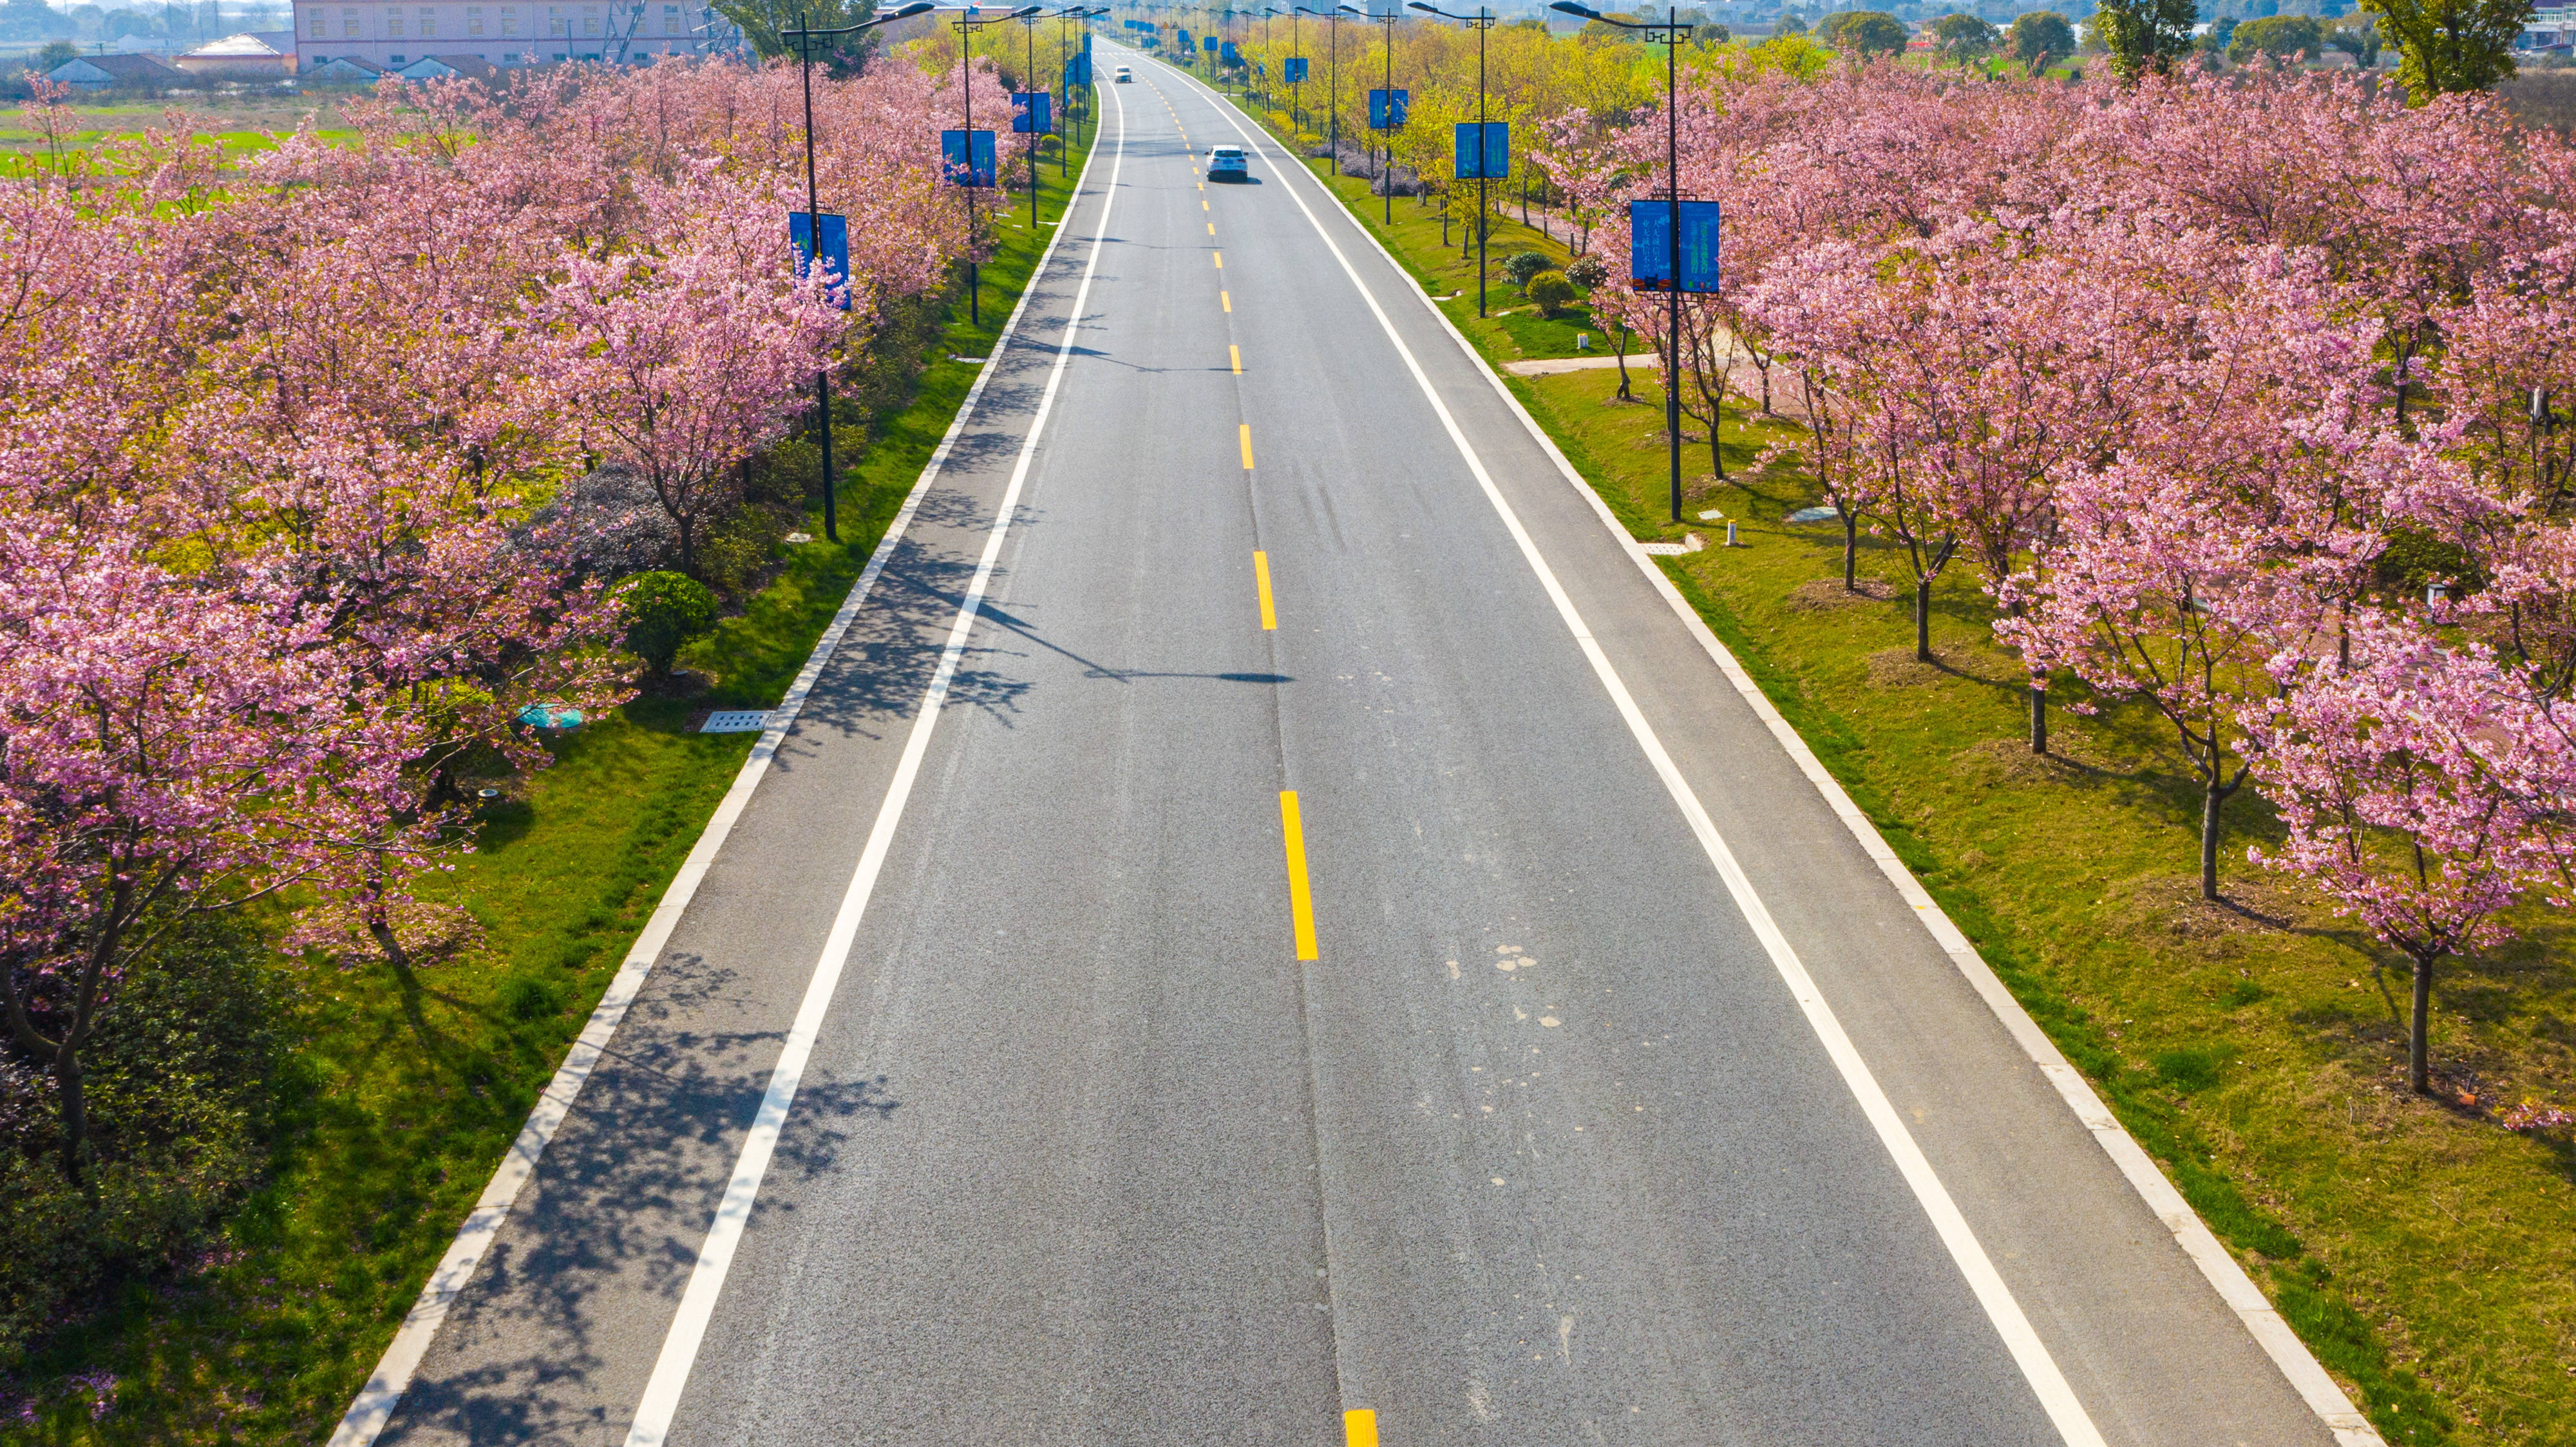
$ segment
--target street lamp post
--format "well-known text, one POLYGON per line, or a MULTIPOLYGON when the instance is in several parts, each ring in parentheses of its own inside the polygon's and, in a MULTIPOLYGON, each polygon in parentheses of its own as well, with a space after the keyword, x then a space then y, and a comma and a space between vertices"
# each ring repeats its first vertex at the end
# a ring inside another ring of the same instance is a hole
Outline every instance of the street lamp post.
POLYGON ((1487 34, 1496 22, 1490 7, 1480 6, 1475 16, 1456 15, 1419 0, 1409 0, 1409 8, 1466 23, 1479 34, 1479 99, 1477 145, 1478 212, 1476 226, 1479 283, 1478 296, 1478 316, 1483 319, 1487 314, 1487 212, 1489 203, 1486 128, 1487 120, 1487 34))
MULTIPOLYGON (((1662 33, 1667 50, 1667 186, 1668 198, 1667 247, 1668 327, 1664 377, 1669 455, 1669 489, 1671 522, 1683 522, 1680 424, 1680 301, 1682 281, 1680 197, 1677 138, 1677 55, 1681 34, 1692 27, 1679 21, 1677 8, 1669 6, 1666 22, 1632 22, 1615 18, 1568 0, 1554 0, 1549 9, 1635 31, 1662 33)), ((1716 455, 1715 431, 1718 423, 1712 418, 1712 456, 1716 455)))
MULTIPOLYGON (((799 57, 804 114, 804 132, 808 201, 807 217, 810 264, 819 265, 822 249, 822 229, 819 212, 810 77, 811 49, 815 41, 857 33, 934 9, 933 0, 918 0, 900 9, 851 26, 822 31, 809 29, 804 12, 799 11, 797 28, 781 37, 794 36, 799 57)), ((825 536, 838 543, 836 493, 827 366, 818 369, 815 381, 819 424, 825 536)), ((851 280, 845 275, 842 282, 846 288, 851 280)))
MULTIPOLYGON (((980 267, 973 257, 976 218, 971 111, 972 81, 971 29, 977 26, 1003 23, 1041 12, 1042 6, 1032 5, 996 16, 978 18, 971 9, 964 11, 952 23, 959 33, 961 45, 961 87, 967 175, 966 195, 969 223, 968 254, 970 325, 980 327, 980 267)), ((995 156, 998 170, 998 136, 995 156)))
POLYGON ((1338 121, 1338 18, 1341 13, 1365 14, 1349 4, 1337 4, 1325 10, 1314 10, 1296 6, 1298 13, 1319 16, 1328 20, 1328 59, 1330 120, 1328 131, 1328 145, 1331 155, 1332 174, 1339 176, 1338 121))
POLYGON ((1392 84, 1393 30, 1401 12, 1391 7, 1381 17, 1385 26, 1385 62, 1386 132, 1385 157, 1380 184, 1384 208, 1383 223, 1391 229, 1392 218, 1392 141, 1397 118, 1394 88, 1392 84))

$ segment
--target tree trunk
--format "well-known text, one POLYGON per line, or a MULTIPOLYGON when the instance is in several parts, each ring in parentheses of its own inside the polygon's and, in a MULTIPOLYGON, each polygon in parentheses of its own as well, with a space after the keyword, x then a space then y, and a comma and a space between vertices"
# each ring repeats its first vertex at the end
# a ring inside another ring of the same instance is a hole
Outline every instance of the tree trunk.
POLYGON ((2409 1031, 2408 1075, 2410 1088, 2417 1094, 2430 1095, 2428 1026, 2434 958, 2428 953, 2414 956, 2412 1007, 2409 1031))
POLYGON ((2209 901, 2217 901, 2220 897, 2218 886, 2218 860, 2221 831, 2221 810, 2227 793, 2217 781, 2218 763, 2213 756, 2210 779, 2205 790, 2200 859, 2202 898, 2209 901))
POLYGON ((1929 641, 1929 617, 1932 583, 1930 577, 1919 577, 1915 596, 1915 616, 1917 639, 1917 660, 1930 664, 1935 661, 1929 641))
POLYGON ((2030 749, 2033 754, 2045 756, 2049 753, 2047 705, 2047 696, 2044 680, 2034 680, 2028 688, 2030 749))
POLYGON ((1625 401, 1632 401, 1630 376, 1625 364, 1626 347, 1629 339, 1629 328, 1623 323, 1620 328, 1617 344, 1617 367, 1619 376, 1618 399, 1625 401))
POLYGON ((1847 592, 1857 592, 1856 581, 1856 549, 1857 515, 1845 510, 1843 514, 1844 531, 1843 566, 1843 582, 1847 592))
POLYGON ((60 1097, 62 1164, 66 1177, 81 1190, 94 1208, 97 1203, 96 1185, 88 1170, 89 1150, 85 1104, 85 1079, 79 1060, 77 1034, 68 1029, 56 1055, 54 1072, 60 1097))
POLYGON ((1709 437, 1715 476, 1718 481, 1724 482, 1728 480, 1723 458, 1720 438, 1723 412, 1722 402, 1723 387, 1710 397, 1711 415, 1711 429, 1709 437))

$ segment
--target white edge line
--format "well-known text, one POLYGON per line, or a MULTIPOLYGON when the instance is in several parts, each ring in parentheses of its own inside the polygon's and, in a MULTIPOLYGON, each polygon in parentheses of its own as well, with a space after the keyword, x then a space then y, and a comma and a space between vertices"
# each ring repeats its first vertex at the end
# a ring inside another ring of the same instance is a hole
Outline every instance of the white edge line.
MULTIPOLYGON (((2104 1440, 1849 1037, 1630 692, 1391 319, 1295 187, 1289 193, 1370 308, 1574 638, 1814 1031, 2062 1440, 2070 1447, 2103 1447, 2104 1440)), ((1220 113, 1257 152, 1261 147, 1225 105, 1220 113)))
MULTIPOLYGON (((852 949, 854 940, 944 705, 947 690, 969 639, 1081 326, 1123 166, 1123 100, 1120 132, 1098 222, 1052 367, 995 514, 993 524, 888 788, 713 1220, 626 1437, 627 1447, 658 1447, 665 1442, 737 1248, 852 949)), ((1044 273, 1043 261, 1022 298, 1023 305, 1044 273)))
MULTIPOLYGON (((369 1447, 387 1424, 455 1299, 462 1292, 631 1004, 800 711, 801 706, 868 597, 975 410, 987 383, 995 373, 1063 233, 1060 228, 1050 240, 941 440, 855 582, 750 753, 476 1203, 326 1446, 369 1447)), ((1091 153, 1086 153, 1085 170, 1075 178, 1074 197, 1086 183, 1091 153)))
MULTIPOLYGON (((2146 1204, 2341 1447, 2388 1447, 2243 1269, 2016 999, 1736 659, 1473 346, 1367 227, 1354 223, 1354 229, 1369 242, 1479 371, 1660 594, 1825 800, 1999 1021, 2052 1085, 2146 1204)), ((1309 181, 1314 180, 1292 157, 1288 165, 1309 181)))

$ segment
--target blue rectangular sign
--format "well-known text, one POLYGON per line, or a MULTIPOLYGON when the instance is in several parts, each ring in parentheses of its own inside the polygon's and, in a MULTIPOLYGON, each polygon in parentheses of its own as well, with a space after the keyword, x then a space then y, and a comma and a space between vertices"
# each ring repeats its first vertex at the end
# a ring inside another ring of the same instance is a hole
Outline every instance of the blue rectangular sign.
POLYGON ((943 161, 943 179, 947 184, 990 189, 996 185, 996 152, 995 132, 988 130, 944 130, 941 134, 943 161))
MULTIPOLYGON (((1680 249, 1681 273, 1679 290, 1685 293, 1714 293, 1719 291, 1720 235, 1720 202, 1686 200, 1679 203, 1681 226, 1680 249)), ((1632 237, 1631 286, 1646 291, 1673 290, 1671 272, 1670 200, 1633 200, 1628 204, 1632 237)))
POLYGON ((1227 41, 1220 48, 1220 58, 1222 65, 1235 66, 1241 64, 1241 57, 1238 47, 1234 42, 1227 41))
POLYGON ((1091 85, 1091 56, 1087 53, 1078 53, 1067 58, 1065 74, 1067 88, 1091 85))
MULTIPOLYGON (((848 223, 844 216, 826 213, 820 216, 821 248, 826 281, 840 289, 838 304, 843 311, 850 307, 847 284, 849 277, 848 223)), ((805 276, 815 250, 812 243, 815 218, 811 213, 789 212, 791 242, 797 254, 797 275, 805 276)))
POLYGON ((1051 94, 1043 91, 1013 93, 1011 98, 1014 109, 1012 129, 1016 134, 1052 134, 1051 94))
POLYGON ((1194 48, 1191 32, 1186 29, 1177 29, 1178 44, 1185 49, 1194 48))
POLYGON ((1368 92, 1369 115, 1368 128, 1379 130, 1401 129, 1405 123, 1409 109, 1409 91, 1404 89, 1373 89, 1368 92))
POLYGON ((1219 48, 1219 40, 1213 36, 1204 36, 1202 40, 1202 49, 1207 52, 1216 52, 1219 48))
POLYGON ((1454 174, 1456 179, 1502 180, 1508 177, 1510 152, 1508 122, 1458 123, 1454 132, 1455 151, 1454 174), (1480 129, 1482 145, 1478 145, 1480 129))
POLYGON ((1285 83, 1295 84, 1304 82, 1308 75, 1308 60, 1303 57, 1289 57, 1283 63, 1283 79, 1285 83))

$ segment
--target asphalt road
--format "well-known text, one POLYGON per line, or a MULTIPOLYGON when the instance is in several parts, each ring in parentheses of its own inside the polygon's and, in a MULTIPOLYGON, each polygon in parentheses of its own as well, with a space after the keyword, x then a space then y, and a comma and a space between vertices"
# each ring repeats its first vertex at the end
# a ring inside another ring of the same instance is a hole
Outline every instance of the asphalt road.
POLYGON ((1336 1444, 1427 1444, 1759 1444, 2324 1444, 2330 1437, 1608 530, 1400 275, 1264 141, 1249 184, 1203 186, 1193 150, 1252 140, 1181 76, 1103 48, 1138 78, 1112 87, 1087 186, 958 447, 384 1432, 388 1443, 1336 1444), (1687 792, 1742 867, 1732 888, 1679 800, 1687 792), (791 1107, 756 1123, 782 1058, 799 1065, 791 1107), (710 1235, 730 1184, 748 1215, 710 1235))

